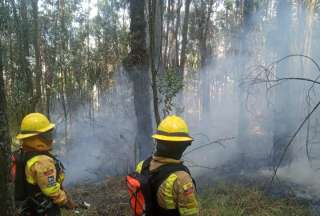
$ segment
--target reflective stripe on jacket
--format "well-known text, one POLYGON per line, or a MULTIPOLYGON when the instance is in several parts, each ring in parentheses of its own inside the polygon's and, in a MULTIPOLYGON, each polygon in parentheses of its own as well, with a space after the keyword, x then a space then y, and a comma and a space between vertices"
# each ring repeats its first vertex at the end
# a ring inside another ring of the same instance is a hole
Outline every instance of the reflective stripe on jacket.
MULTIPOLYGON (((183 171, 178 171, 171 174, 160 186, 157 193, 157 200, 160 207, 166 209, 178 209, 181 216, 195 216, 199 214, 199 207, 198 203, 194 184, 191 177, 187 172, 183 171)), ((183 161, 154 156, 150 164, 150 171, 154 170, 158 168, 162 165, 172 163, 180 163, 183 161)), ((142 161, 136 166, 136 171, 140 174, 142 167, 144 161, 142 161)))
POLYGON ((54 204, 62 205, 67 202, 67 198, 66 194, 62 189, 63 173, 57 177, 57 172, 54 159, 46 155, 39 155, 33 157, 27 161, 25 169, 27 183, 34 185, 38 185, 43 194, 52 199, 54 204))

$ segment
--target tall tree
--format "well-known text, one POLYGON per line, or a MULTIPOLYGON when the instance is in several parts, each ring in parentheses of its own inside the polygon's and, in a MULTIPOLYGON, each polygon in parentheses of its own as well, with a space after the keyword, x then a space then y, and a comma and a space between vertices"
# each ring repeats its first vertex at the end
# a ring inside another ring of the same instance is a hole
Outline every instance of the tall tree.
POLYGON ((17 102, 21 105, 22 103, 25 108, 21 114, 21 118, 27 113, 31 112, 35 110, 35 103, 33 91, 33 87, 32 72, 30 68, 29 60, 30 56, 30 50, 29 46, 30 42, 30 23, 28 17, 28 9, 26 0, 20 0, 20 25, 18 26, 19 30, 17 30, 22 32, 17 35, 20 35, 20 45, 21 49, 19 50, 20 56, 20 66, 18 76, 20 76, 21 87, 19 90, 22 96, 22 100, 17 102))
POLYGON ((160 122, 159 103, 158 94, 157 75, 161 67, 162 61, 161 57, 162 49, 162 13, 163 13, 162 9, 163 5, 161 0, 149 0, 149 32, 150 44, 149 42, 150 50, 150 61, 152 80, 153 103, 155 118, 157 126, 160 122))
MULTIPOLYGON (((0 200, 0 215, 5 216, 10 216, 14 215, 14 205, 12 193, 11 174, 10 170, 11 162, 10 164, 11 158, 10 159, 11 152, 11 146, 9 136, 8 124, 6 112, 6 99, 5 92, 3 75, 4 65, 4 60, 5 52, 4 47, 2 44, 2 37, 5 35, 2 35, 3 30, 3 24, 1 21, 0 34, 0 162, 1 160, 0 167, 0 200)), ((4 5, 0 4, 0 10, 2 11, 4 5)), ((0 19, 2 20, 2 15, 0 15, 0 19)))
POLYGON ((145 1, 137 0, 130 0, 130 35, 129 42, 131 50, 124 62, 126 69, 133 84, 133 89, 135 112, 137 119, 137 132, 135 140, 136 152, 136 158, 142 159, 151 154, 153 145, 152 144, 151 136, 152 130, 152 123, 150 101, 150 77, 148 71, 148 58, 146 46, 146 33, 145 10, 145 1))
POLYGON ((305 21, 306 22, 301 25, 305 26, 304 39, 305 39, 304 42, 303 46, 304 54, 310 56, 311 56, 312 52, 312 40, 314 25, 315 21, 314 18, 318 1, 319 0, 307 0, 307 11, 305 21))
POLYGON ((185 5, 185 11, 183 24, 182 33, 181 52, 180 56, 179 73, 180 76, 182 81, 183 81, 184 71, 186 59, 186 52, 188 40, 188 35, 189 21, 189 17, 191 0, 186 0, 185 5))
MULTIPOLYGON (((275 88, 275 104, 273 120, 274 118, 273 143, 273 158, 272 160, 273 164, 277 165, 294 131, 293 114, 295 110, 292 101, 292 97, 290 93, 290 85, 286 82, 275 88), (290 111, 288 111, 288 107, 290 107, 290 111)), ((292 23, 291 16, 291 0, 279 0, 277 4, 276 29, 275 35, 282 35, 276 42, 275 47, 275 53, 278 59, 288 55, 290 47, 289 46, 290 42, 288 40, 290 33, 289 29, 290 29, 292 23)), ((277 65, 276 72, 276 76, 280 78, 290 76, 290 71, 288 67, 288 62, 284 62, 277 65)), ((284 160, 284 164, 290 163, 292 155, 292 151, 288 151, 284 160)))
MULTIPOLYGON (((242 20, 240 34, 240 38, 238 46, 239 46, 239 56, 236 58, 240 61, 237 62, 237 78, 239 87, 236 89, 238 93, 239 98, 238 137, 238 146, 242 155, 242 162, 246 163, 246 159, 248 156, 248 146, 249 138, 248 140, 249 132, 249 119, 248 112, 246 109, 246 102, 247 102, 246 98, 247 96, 245 86, 240 84, 245 79, 247 62, 251 57, 253 51, 250 48, 250 35, 254 28, 255 23, 254 22, 254 18, 256 8, 255 7, 255 0, 243 0, 242 16, 242 20)), ((242 164, 246 166, 247 164, 242 164)))
POLYGON ((211 47, 207 42, 209 31, 212 13, 213 11, 213 6, 214 0, 207 1, 203 0, 201 1, 200 10, 198 12, 200 16, 198 26, 199 24, 198 37, 199 43, 200 65, 202 75, 201 77, 203 78, 200 83, 201 87, 201 111, 200 120, 207 120, 211 121, 207 117, 210 112, 211 99, 210 94, 209 68, 207 68, 208 64, 208 60, 211 54, 211 47))
MULTIPOLYGON (((41 96, 41 76, 42 78, 41 63, 40 44, 40 36, 39 27, 38 8, 38 0, 33 0, 31 1, 32 7, 33 27, 33 43, 35 54, 35 67, 36 83, 35 81, 36 93, 34 99, 35 108, 40 106, 35 106, 40 102, 41 96)), ((42 110, 37 110, 40 111, 42 110)))
POLYGON ((178 69, 179 63, 179 47, 180 45, 178 37, 179 35, 179 31, 181 24, 181 15, 182 1, 180 0, 178 0, 177 5, 177 13, 176 18, 175 29, 173 33, 173 36, 175 44, 174 64, 174 68, 178 69))
POLYGON ((169 64, 169 50, 170 36, 172 23, 174 22, 173 10, 174 6, 174 1, 167 0, 166 15, 166 20, 164 42, 163 59, 164 68, 167 69, 169 64))
POLYGON ((178 79, 181 83, 182 84, 181 94, 177 96, 177 104, 183 105, 181 104, 185 103, 183 101, 183 90, 184 76, 184 72, 186 60, 186 55, 188 40, 188 36, 189 20, 190 8, 191 0, 186 0, 185 5, 183 22, 182 33, 181 50, 179 59, 179 63, 177 69, 177 75, 178 79))
MULTIPOLYGON (((299 19, 301 23, 300 24, 300 28, 304 29, 303 33, 304 35, 304 42, 302 46, 302 48, 304 55, 308 56, 312 56, 313 52, 313 45, 312 47, 313 41, 313 36, 314 32, 313 32, 315 20, 315 14, 317 3, 318 0, 308 0, 306 1, 307 5, 307 10, 304 5, 305 5, 304 2, 300 2, 300 10, 301 10, 299 19), (306 14, 301 11, 305 11, 306 9, 307 13, 306 14)), ((312 67, 313 67, 308 60, 304 60, 302 64, 302 68, 301 68, 304 73, 305 76, 309 77, 312 73, 312 67)), ((306 150, 308 157, 311 149, 309 148, 310 144, 311 119, 309 119, 307 123, 306 145, 306 150)), ((307 100, 308 103, 311 104, 311 97, 308 97, 307 100)), ((309 105, 308 107, 308 111, 309 113, 311 108, 309 105)), ((302 39, 299 36, 298 40, 302 39)))

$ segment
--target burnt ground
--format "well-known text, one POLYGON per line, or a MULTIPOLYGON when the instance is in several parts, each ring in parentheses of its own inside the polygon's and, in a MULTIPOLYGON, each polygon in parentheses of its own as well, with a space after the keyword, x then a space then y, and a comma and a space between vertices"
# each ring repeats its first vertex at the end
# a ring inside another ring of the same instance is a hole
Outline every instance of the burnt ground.
MULTIPOLYGON (((277 185, 265 193, 263 187, 266 180, 243 177, 231 178, 229 177, 224 180, 221 179, 217 181, 200 185, 199 192, 201 207, 201 216, 258 216, 262 215, 275 216, 320 216, 319 212, 317 208, 320 204, 315 201, 297 198, 291 191, 289 187, 282 184, 281 186, 277 185)), ((106 177, 103 181, 96 183, 74 185, 67 190, 76 202, 80 203, 84 201, 91 205, 89 209, 79 209, 75 211, 71 211, 63 210, 63 216, 79 215, 88 216, 128 216, 132 215, 129 208, 127 191, 123 175, 116 177, 106 177)))
POLYGON ((84 201, 91 205, 89 209, 78 209, 79 213, 77 212, 65 211, 63 215, 83 215, 94 216, 98 215, 105 216, 114 215, 121 216, 130 215, 130 212, 128 200, 128 196, 125 184, 124 177, 106 177, 104 181, 97 183, 90 183, 79 185, 73 185, 71 188, 67 189, 70 194, 74 200, 78 203, 82 203, 84 201))
MULTIPOLYGON (((262 215, 279 216, 291 215, 300 216, 320 216, 320 199, 315 198, 309 199, 297 197, 295 191, 300 193, 304 190, 303 186, 294 184, 290 182, 286 182, 276 179, 275 184, 269 185, 270 181, 270 177, 256 175, 258 169, 267 167, 266 162, 256 163, 250 161, 245 169, 240 164, 233 161, 220 167, 204 172, 205 174, 196 178, 201 206, 201 215, 220 216, 228 215, 237 216, 258 216, 262 215)), ((84 201, 91 205, 89 209, 79 209, 76 211, 63 211, 63 216, 79 215, 98 216, 131 216, 124 176, 115 176, 113 177, 105 177, 104 180, 94 183, 81 184, 69 186, 68 191, 76 202, 80 203, 84 201)))
POLYGON ((201 189, 204 190, 217 186, 222 182, 227 185, 239 185, 244 188, 255 188, 263 193, 265 196, 275 200, 285 200, 292 201, 299 206, 303 206, 307 208, 309 213, 305 215, 316 216, 320 216, 320 194, 314 194, 307 185, 302 185, 280 179, 277 175, 272 183, 271 180, 273 169, 270 165, 270 161, 268 159, 262 160, 257 160, 254 158, 245 158, 243 161, 237 159, 214 169, 208 170, 205 174, 197 178, 201 189), (270 170, 270 176, 263 175, 259 174, 259 170, 270 170))

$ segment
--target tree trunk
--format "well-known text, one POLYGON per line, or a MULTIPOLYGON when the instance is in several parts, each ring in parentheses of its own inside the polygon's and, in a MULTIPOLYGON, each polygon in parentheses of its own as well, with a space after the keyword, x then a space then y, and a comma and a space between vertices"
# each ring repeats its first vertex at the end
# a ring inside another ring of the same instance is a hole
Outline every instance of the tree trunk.
MULTIPOLYGON (((35 108, 36 107, 41 107, 36 105, 38 105, 41 98, 41 76, 42 78, 41 65, 40 46, 40 34, 39 29, 38 10, 38 0, 33 0, 31 1, 33 10, 32 12, 33 18, 33 44, 35 52, 35 65, 36 83, 35 81, 36 89, 36 93, 34 99, 35 108)), ((42 112, 41 108, 39 111, 42 112)))
POLYGON ((158 94, 157 75, 160 69, 161 65, 161 56, 162 50, 161 52, 162 42, 162 1, 160 0, 149 0, 149 22, 150 54, 150 60, 152 80, 153 102, 154 111, 156 123, 157 125, 160 123, 159 104, 158 94))
POLYGON ((244 0, 243 4, 242 15, 242 20, 240 36, 239 45, 238 62, 236 66, 238 69, 237 74, 238 86, 237 90, 239 99, 238 127, 238 146, 240 149, 242 159, 243 167, 249 166, 246 161, 249 156, 248 153, 250 152, 249 147, 249 119, 248 112, 246 108, 247 96, 245 87, 241 84, 245 78, 246 74, 246 70, 247 60, 251 58, 250 53, 251 52, 250 47, 250 38, 248 37, 250 33, 254 28, 253 17, 254 9, 255 11, 254 4, 254 0, 244 0))
MULTIPOLYGON (((275 88, 275 107, 273 116, 274 120, 273 143, 273 148, 272 161, 273 165, 277 165, 294 131, 293 119, 294 107, 292 103, 290 92, 290 85, 287 83, 283 83, 275 88)), ((276 34, 281 36, 278 40, 276 46, 276 52, 277 58, 281 58, 289 54, 289 44, 288 40, 290 33, 287 29, 290 29, 291 23, 290 15, 291 13, 290 8, 290 4, 289 0, 279 0, 277 7, 277 27, 276 34)), ((284 62, 277 65, 276 72, 276 76, 280 78, 289 76, 288 69, 288 62, 284 62)), ((290 163, 292 158, 292 154, 289 148, 283 161, 283 165, 290 163)))
MULTIPOLYGON (((314 19, 316 7, 317 0, 309 0, 308 3, 308 8, 305 20, 305 30, 304 35, 305 41, 304 39, 304 44, 303 51, 304 49, 304 54, 308 56, 311 56, 312 52, 311 53, 312 47, 312 39, 313 33, 314 19)), ((306 60, 303 64, 307 64, 306 60)), ((308 75, 307 73, 306 75, 308 75)))
POLYGON ((185 11, 183 25, 182 33, 181 52, 180 57, 179 72, 180 78, 183 82, 184 74, 184 70, 186 59, 186 51, 188 40, 188 36, 189 18, 190 6, 191 0, 186 0, 185 7, 185 11))
MULTIPOLYGON (((18 114, 19 116, 19 121, 26 114, 34 111, 35 107, 33 96, 33 88, 32 73, 29 66, 28 57, 30 56, 29 47, 29 25, 27 13, 27 5, 26 0, 21 0, 20 5, 20 17, 17 21, 17 32, 19 48, 19 69, 17 77, 21 87, 18 89, 20 97, 17 105, 22 112, 18 114)), ((14 6, 14 1, 12 3, 14 6)))
POLYGON ((210 123, 210 118, 208 118, 208 116, 210 112, 210 108, 211 102, 210 93, 209 72, 207 67, 208 65, 208 58, 210 54, 210 48, 208 44, 207 43, 207 38, 209 29, 210 19, 212 12, 213 0, 211 0, 208 2, 203 0, 201 4, 201 10, 200 12, 201 14, 199 26, 199 34, 200 32, 199 38, 200 60, 201 73, 202 73, 201 77, 202 79, 200 83, 201 85, 201 109, 200 120, 203 121, 209 121, 210 123))
MULTIPOLYGON (((303 20, 304 22, 300 25, 305 27, 304 35, 303 54, 307 56, 312 56, 313 50, 312 51, 313 40, 312 42, 313 36, 313 31, 315 20, 315 13, 317 0, 309 0, 308 3, 307 14, 303 14, 303 16, 307 16, 303 20)), ((310 157, 311 150, 310 145, 310 137, 311 123, 311 119, 309 119, 307 123, 306 144, 306 153, 308 157, 309 159, 310 157)), ((312 66, 309 61, 305 60, 303 60, 302 65, 302 70, 304 74, 304 76, 308 77, 312 75, 311 70, 312 72, 312 66)), ((311 104, 311 99, 309 96, 307 99, 308 104, 310 104, 311 104)), ((308 106, 307 112, 309 113, 311 110, 311 106, 309 105, 308 106)), ((305 2, 300 2, 301 5, 302 3, 302 10, 304 10, 303 3, 305 2)))
POLYGON ((181 13, 182 1, 180 0, 178 0, 177 7, 177 15, 175 29, 174 33, 175 47, 174 65, 174 67, 178 69, 179 63, 179 42, 178 40, 179 30, 181 23, 181 13))
POLYGON ((10 166, 11 156, 10 158, 11 152, 11 148, 9 136, 8 123, 6 113, 6 102, 4 85, 3 72, 4 65, 3 64, 4 54, 4 50, 2 46, 2 42, 0 40, 0 162, 1 160, 0 167, 0 214, 2 216, 10 216, 14 215, 14 203, 12 190, 10 166))
POLYGON ((152 131, 152 123, 150 101, 150 77, 148 71, 148 59, 146 47, 146 25, 144 12, 145 6, 145 2, 140 0, 130 0, 130 38, 129 42, 131 50, 125 62, 126 69, 133 84, 133 91, 135 111, 137 119, 137 132, 135 140, 136 151, 135 157, 141 160, 145 158, 152 153, 153 146, 151 137, 152 131))
POLYGON ((163 55, 163 59, 164 69, 165 71, 168 67, 169 63, 168 64, 169 54, 169 49, 168 51, 170 36, 170 23, 173 22, 172 14, 173 8, 174 7, 173 4, 175 2, 168 0, 167 3, 167 11, 166 30, 165 41, 165 45, 163 55))
POLYGON ((188 36, 189 18, 190 6, 191 0, 186 0, 185 5, 184 17, 183 22, 182 33, 181 50, 179 60, 179 64, 178 62, 176 73, 177 71, 177 76, 178 80, 182 83, 182 87, 180 91, 180 94, 177 95, 176 102, 180 107, 184 105, 183 97, 183 93, 184 75, 184 70, 186 59, 186 51, 188 40, 187 42, 188 36))

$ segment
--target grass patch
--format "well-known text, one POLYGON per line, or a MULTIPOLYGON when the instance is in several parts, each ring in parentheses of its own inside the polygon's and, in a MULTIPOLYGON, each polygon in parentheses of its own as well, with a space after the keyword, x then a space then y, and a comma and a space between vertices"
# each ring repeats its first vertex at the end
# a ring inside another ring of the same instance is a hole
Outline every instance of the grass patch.
POLYGON ((201 215, 206 216, 268 216, 305 216, 310 215, 310 213, 307 206, 304 205, 293 199, 274 199, 267 196, 260 190, 256 188, 250 188, 244 187, 237 185, 233 185, 219 184, 214 187, 207 189, 199 194, 200 198, 202 209, 201 215))

